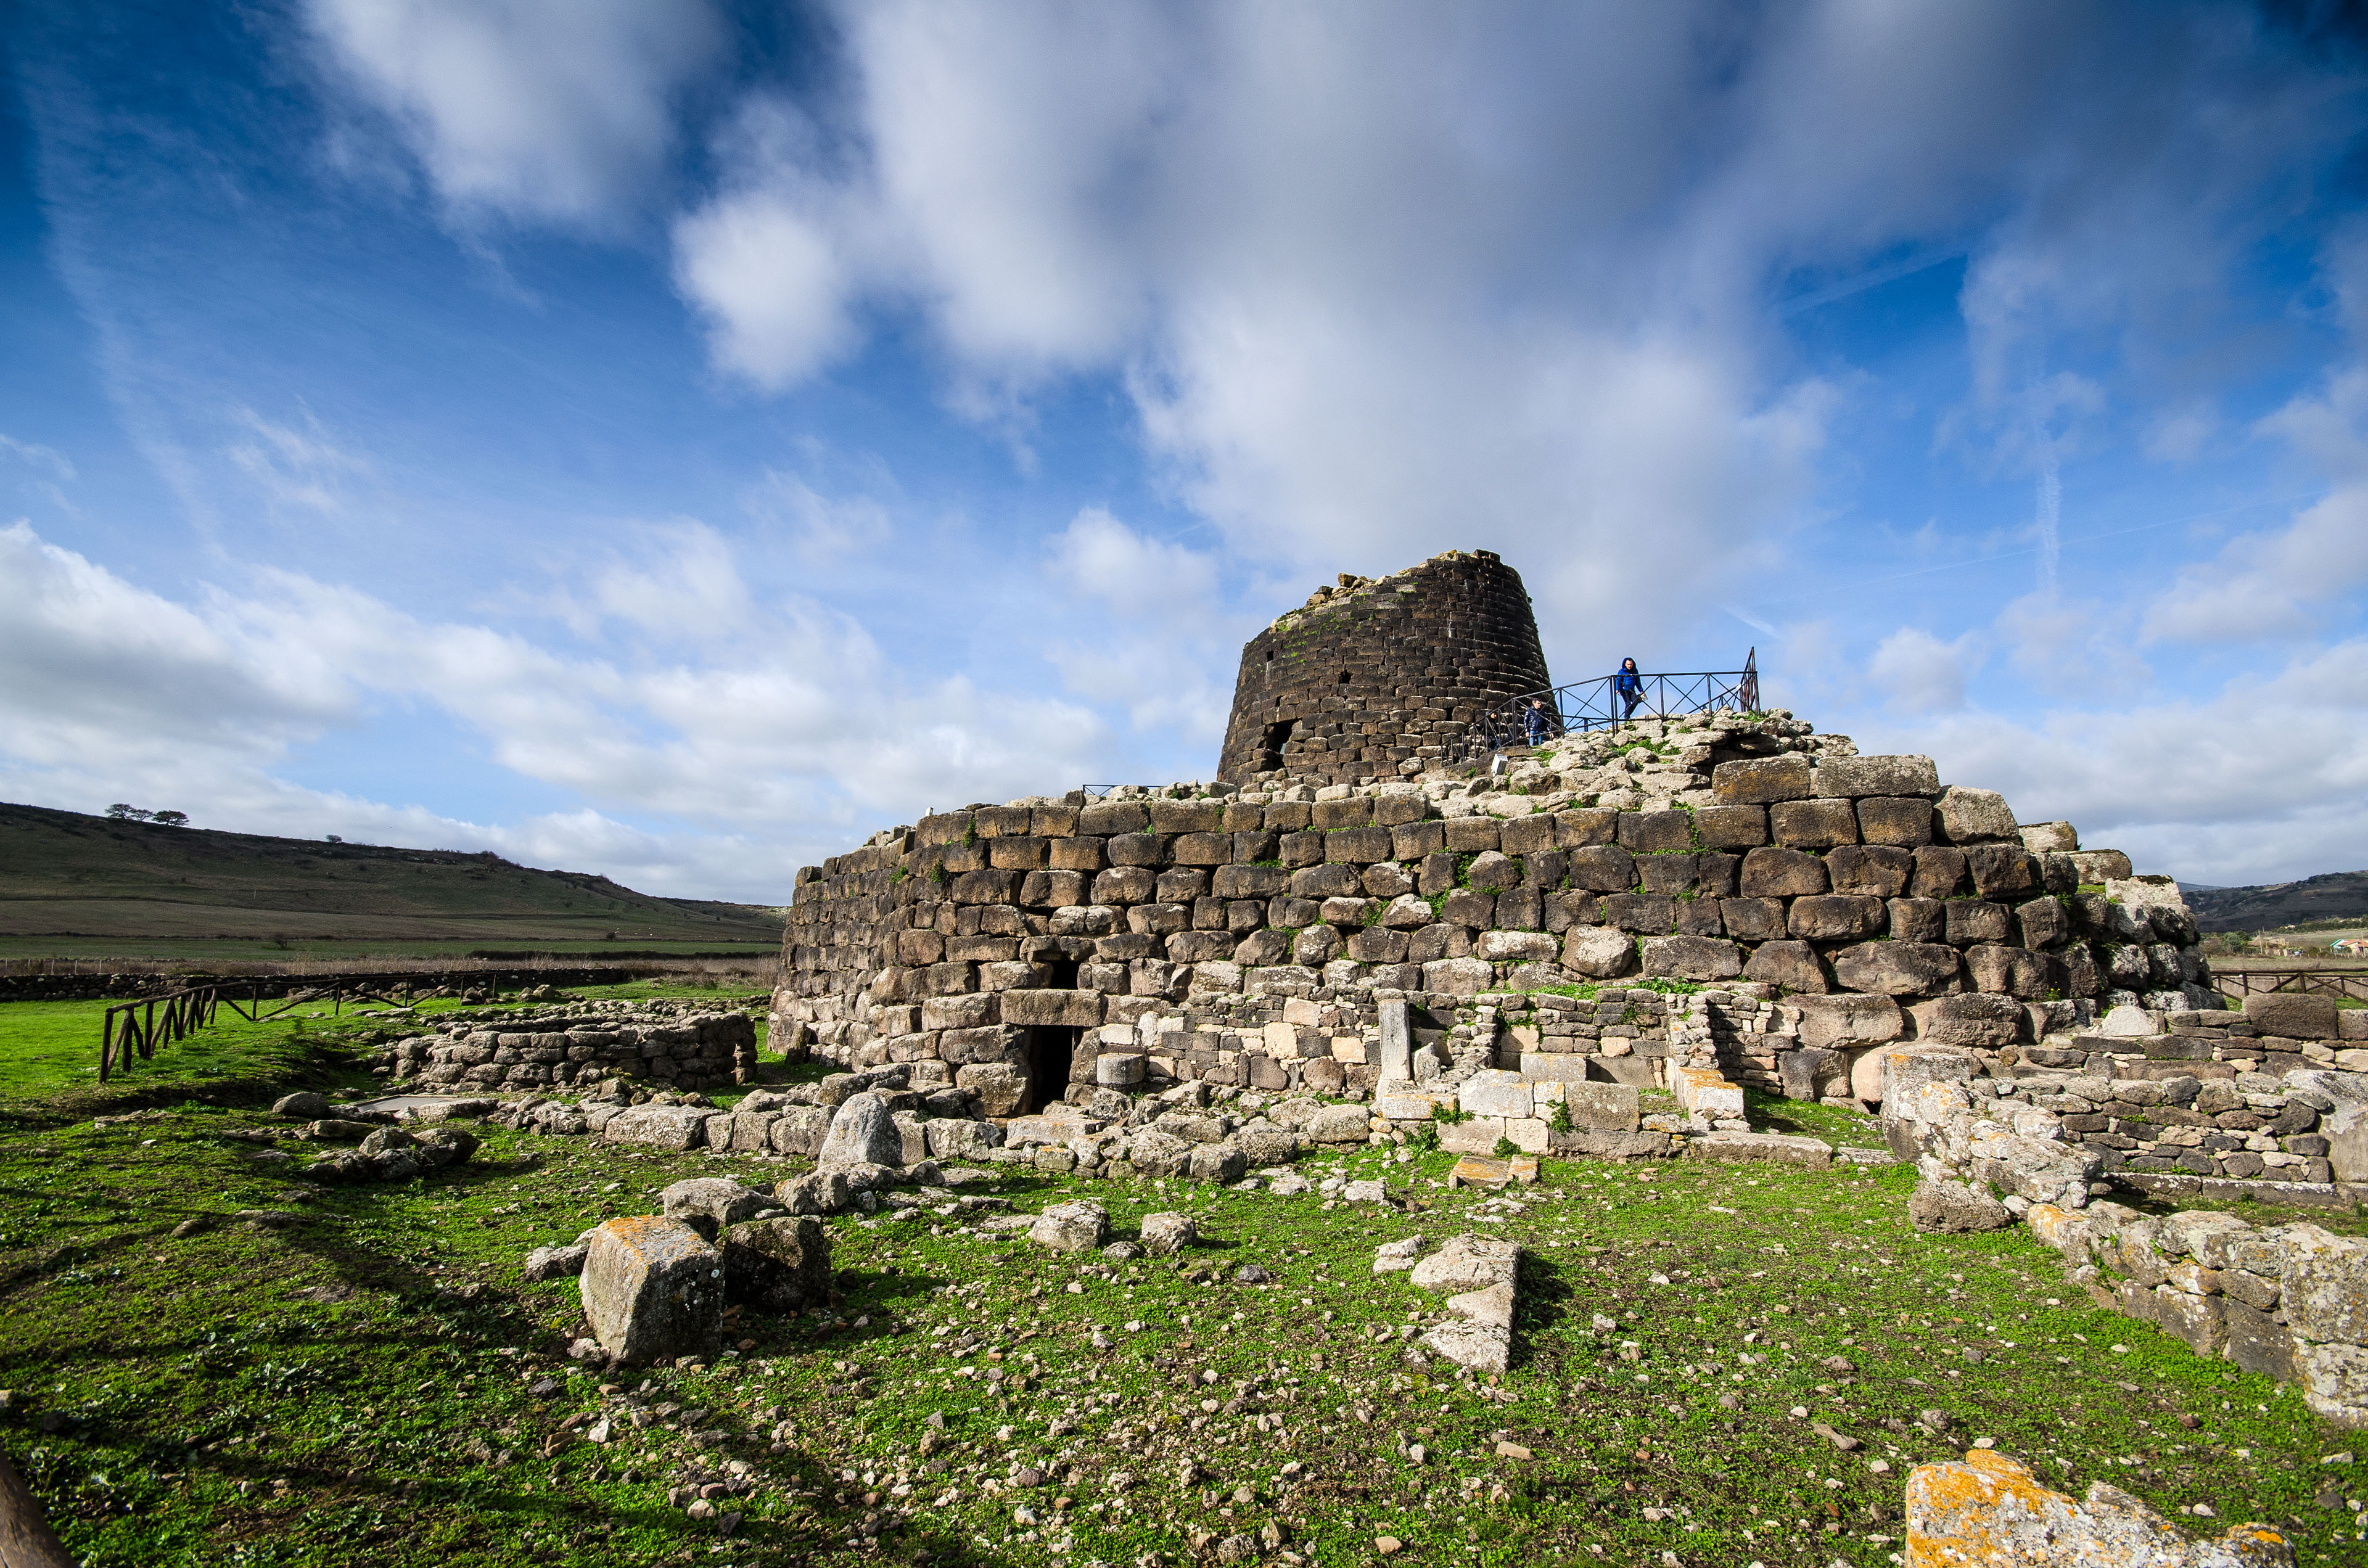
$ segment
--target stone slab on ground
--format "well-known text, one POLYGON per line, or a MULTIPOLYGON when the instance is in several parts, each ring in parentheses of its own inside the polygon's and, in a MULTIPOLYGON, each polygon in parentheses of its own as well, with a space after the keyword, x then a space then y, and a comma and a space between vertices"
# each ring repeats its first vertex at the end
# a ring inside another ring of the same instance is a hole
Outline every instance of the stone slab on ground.
POLYGON ((1713 1131, 1688 1141, 1683 1151, 1685 1159, 1720 1163, 1770 1163, 1820 1169, 1832 1164, 1833 1147, 1816 1138, 1794 1135, 1727 1131, 1713 1131))
POLYGON ((1907 1478, 1906 1561, 1921 1568, 2101 1568, 2109 1564, 2146 1564, 2150 1568, 2292 1568, 2294 1551, 2283 1536, 2265 1524, 2242 1523, 2212 1540, 2191 1538, 2135 1497, 2103 1482, 2092 1483, 2080 1501, 2040 1485, 2027 1468, 2002 1454, 1976 1449, 1959 1462, 1918 1466, 1907 1478))
POLYGON ((2202 1199, 2215 1203, 2250 1201, 2286 1207, 2350 1208, 2368 1201, 2368 1184, 2350 1182, 2317 1183, 2254 1178, 2204 1177, 2184 1173, 2117 1169, 2105 1177, 2115 1185, 2158 1197, 2202 1199))
POLYGON ((610 1355, 629 1365, 712 1351, 719 1335, 725 1294, 722 1255, 686 1222, 656 1216, 638 1216, 608 1221, 594 1233, 579 1281, 581 1296, 595 1337, 610 1355))
POLYGON ((1508 1183, 1535 1184, 1539 1176, 1539 1161, 1533 1156, 1519 1155, 1507 1158, 1472 1154, 1461 1158, 1449 1173, 1448 1181, 1451 1187, 1465 1186, 1501 1186, 1508 1183))
POLYGON ((1519 1281, 1520 1250, 1516 1244, 1499 1237, 1467 1234, 1451 1238, 1436 1254, 1417 1263, 1408 1278, 1422 1289, 1452 1292, 1446 1304, 1456 1316, 1428 1330, 1420 1343, 1435 1354, 1475 1371, 1504 1372, 1509 1366, 1511 1324, 1519 1281))

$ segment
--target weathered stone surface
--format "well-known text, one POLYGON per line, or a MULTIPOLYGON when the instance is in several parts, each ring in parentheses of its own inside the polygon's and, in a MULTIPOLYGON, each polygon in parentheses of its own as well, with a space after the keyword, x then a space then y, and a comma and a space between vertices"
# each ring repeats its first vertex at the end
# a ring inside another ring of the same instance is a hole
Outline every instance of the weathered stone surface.
POLYGON ((1371 1124, 1370 1114, 1364 1107, 1354 1105, 1333 1105, 1322 1108, 1308 1124, 1305 1133, 1315 1142, 1327 1143, 1360 1142, 1367 1140, 1371 1124))
POLYGON ((1890 995, 1847 994, 1828 995, 1805 995, 1793 999, 1802 1011, 1799 1037, 1804 1047, 1814 1048, 1879 1043, 1899 1038, 1905 1025, 1904 1014, 1890 995))
POLYGON ((1638 1129, 1641 1118, 1641 1101, 1638 1088, 1623 1084, 1594 1082, 1570 1082, 1563 1085, 1561 1102, 1566 1108, 1571 1130, 1627 1132, 1638 1129))
POLYGON ((1957 989, 1961 979, 1961 960, 1957 949, 1943 944, 1891 941, 1861 943, 1837 952, 1832 958, 1834 972, 1839 983, 1850 991, 1895 996, 1930 996, 1957 989))
POLYGON ((2146 1563, 2146 1568, 2293 1568, 2294 1551, 2283 1536, 2265 1524, 2248 1523, 2232 1528, 2216 1540, 2193 1540, 2132 1495, 2100 1481, 2091 1483, 2080 1502, 2040 1485, 2026 1467, 1992 1450, 1968 1450, 1964 1462, 1917 1466, 1907 1486, 1907 1562, 1917 1568, 2103 1568, 2146 1563))
POLYGON ((816 1171, 783 1181, 775 1190, 780 1205, 791 1215, 832 1214, 843 1211, 852 1200, 853 1189, 844 1171, 816 1171))
POLYGON ((1936 766, 1929 756, 1903 755, 1825 758, 1812 769, 1813 795, 1846 798, 1932 796, 1941 792, 1936 766))
POLYGON ((523 1274, 528 1282, 537 1282, 580 1275, 588 1256, 588 1244, 575 1244, 564 1246, 541 1247, 531 1250, 524 1260, 523 1274))
POLYGON ((1787 898, 1825 893, 1829 885, 1825 864, 1820 858, 1801 849, 1767 846, 1751 850, 1742 859, 1739 882, 1740 895, 1748 898, 1787 898))
POLYGON ((1716 1163, 1764 1162, 1822 1169, 1831 1164, 1832 1147, 1814 1137, 1715 1131, 1688 1141, 1683 1151, 1686 1159, 1716 1163))
POLYGON ((1952 786, 1942 791, 1938 801, 1940 824, 1949 842, 1961 845, 1988 839, 2020 840, 2017 824, 2003 796, 1995 791, 1952 786))
POLYGON ((1564 945, 1553 936, 1543 932, 1510 930, 1492 930, 1482 933, 1478 945, 1478 957, 1493 962, 1554 962, 1564 945))
POLYGON ((1812 790, 1812 767, 1807 758, 1795 753, 1773 757, 1746 759, 1718 764, 1713 773, 1713 790, 1718 804, 1759 804, 1807 798, 1812 790))
POLYGON ((1002 1022, 1019 1027, 1098 1027, 1103 1022, 1104 1004, 1099 994, 1088 991, 1041 989, 1009 991, 1001 994, 1002 1022))
POLYGON ((863 1091, 849 1097, 837 1108, 815 1162, 823 1169, 844 1168, 859 1165, 899 1165, 905 1163, 903 1134, 893 1119, 890 1097, 877 1091, 863 1091))
POLYGON ((2329 1040, 2340 1037, 2339 1015, 2335 996, 2278 993, 2250 994, 2245 997, 2245 1018, 2263 1034, 2293 1040, 2329 1040))
POLYGON ((1994 1049, 2016 1042, 2026 1021, 2022 1007, 2009 996, 1975 993, 1938 998, 1914 1005, 1909 1010, 1915 1020, 1915 1037, 1920 1044, 1994 1049))
POLYGON ((1851 801, 1838 800, 1804 800, 1775 804, 1770 808, 1770 835, 1778 846, 1804 850, 1827 848, 1857 841, 1857 816, 1851 801))
POLYGON ((2368 1182, 2368 1086, 2358 1074, 2327 1069, 2304 1069, 2288 1073, 2285 1082, 2293 1088, 2311 1096, 2314 1108, 2321 1106, 2317 1132, 2328 1142, 2327 1153, 2336 1181, 2368 1182))
POLYGON ((978 1100, 981 1114, 1000 1118, 1016 1114, 1025 1102, 1028 1085, 1023 1073, 1008 1062, 965 1064, 957 1068, 954 1076, 955 1086, 978 1100))
POLYGON ((722 1256, 694 1228, 678 1221, 645 1216, 609 1221, 593 1234, 578 1287, 594 1338, 618 1360, 632 1365, 713 1350, 725 1298, 722 1256))
POLYGON ((1734 942, 1719 938, 1688 936, 1644 937, 1640 941, 1642 966, 1647 975, 1702 981, 1734 977, 1742 973, 1743 954, 1734 942))
POLYGON ((1789 931, 1793 937, 1812 941, 1855 941, 1882 933, 1884 926, 1884 903, 1880 898, 1861 894, 1825 894, 1794 899, 1789 911, 1789 931))
POLYGON ((1504 1238, 1467 1234, 1451 1238, 1439 1251, 1417 1264, 1410 1278, 1413 1284, 1425 1290, 1456 1292, 1481 1290, 1498 1284, 1517 1284, 1519 1252, 1517 1244, 1504 1238))
POLYGON ((1509 1369, 1510 1329, 1460 1317, 1439 1324, 1426 1331, 1419 1341, 1426 1348, 1443 1358, 1476 1371, 1501 1373, 1509 1369))
POLYGON ((301 1091, 285 1096, 275 1101, 271 1108, 275 1114, 299 1120, 314 1121, 331 1118, 335 1108, 325 1096, 313 1092, 301 1091))
POLYGON ((1782 986, 1789 993, 1820 994, 1829 989, 1828 979, 1821 958, 1807 942, 1797 940, 1768 940, 1758 946, 1743 971, 1744 977, 1754 982, 1782 986))
POLYGON ((771 1195, 724 1177, 694 1177, 674 1183, 660 1193, 663 1215, 689 1225, 712 1242, 723 1228, 753 1218, 759 1210, 778 1206, 771 1195))
POLYGON ((1051 1206, 1041 1212, 1028 1231, 1030 1240, 1056 1252, 1076 1253, 1097 1249, 1107 1241, 1109 1227, 1107 1214, 1101 1204, 1084 1199, 1051 1206))
POLYGON ((769 1219, 733 1224, 721 1234, 726 1297, 765 1312, 784 1314, 827 1302, 832 1288, 831 1254, 827 1232, 819 1219, 806 1216, 769 1219))
POLYGON ((1953 1180, 1919 1181, 1909 1199, 1910 1221, 1918 1231, 1951 1233, 1992 1231, 2011 1223, 2013 1215, 2002 1202, 1986 1192, 1977 1191, 1964 1182, 1953 1180))
POLYGON ((641 1106, 620 1111, 601 1128, 600 1136, 609 1142, 644 1144, 677 1151, 703 1146, 706 1119, 713 1112, 694 1107, 641 1106))
POLYGON ((1145 1216, 1140 1225, 1140 1241, 1145 1252, 1153 1256, 1171 1256, 1193 1244, 1198 1239, 1197 1225, 1190 1216, 1178 1212, 1156 1212, 1145 1216))
POLYGON ((1860 834, 1863 845, 1915 847, 1930 845, 1934 837, 1936 814, 1930 801, 1918 798, 1869 798, 1857 801, 1860 834))
POLYGON ((1563 967, 1588 978, 1613 978, 1629 972, 1638 962, 1634 940, 1621 931, 1600 926, 1572 926, 1564 941, 1561 958, 1563 967))

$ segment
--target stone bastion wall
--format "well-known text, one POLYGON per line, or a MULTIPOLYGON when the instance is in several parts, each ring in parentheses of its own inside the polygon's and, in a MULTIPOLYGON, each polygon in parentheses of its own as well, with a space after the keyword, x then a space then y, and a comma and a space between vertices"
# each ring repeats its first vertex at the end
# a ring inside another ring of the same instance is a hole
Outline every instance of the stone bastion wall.
POLYGON ((2368 1424, 2368 1247, 2311 1226, 2153 1221, 2111 1196, 2342 1203, 2368 1193, 2368 1017, 2322 998, 2255 996, 2237 1012, 2216 993, 2179 889, 2056 823, 2021 824, 1998 793, 1943 783, 1929 757, 1869 756, 1782 712, 1645 721, 1558 744, 1499 774, 1360 785, 1178 785, 973 807, 894 828, 798 877, 769 1021, 774 1044, 963 1106, 991 1153, 1088 1176, 1170 1171, 1232 1181, 1258 1160, 1201 1106, 1269 1107, 1282 1137, 1401 1139, 1433 1128, 1448 1149, 1616 1157, 1833 1159, 1873 1154, 1749 1131, 1743 1089, 1881 1108, 1889 1156, 1918 1165, 1916 1222, 1933 1231, 2030 1223, 2099 1301, 2162 1324, 2202 1352, 2295 1381, 2329 1419, 2368 1424))

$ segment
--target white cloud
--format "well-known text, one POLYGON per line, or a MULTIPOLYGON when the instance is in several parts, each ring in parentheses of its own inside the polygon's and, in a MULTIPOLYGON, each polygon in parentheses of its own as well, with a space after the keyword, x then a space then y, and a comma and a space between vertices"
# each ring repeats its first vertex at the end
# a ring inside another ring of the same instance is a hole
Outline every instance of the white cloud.
POLYGON ((308 410, 302 430, 267 420, 250 408, 237 409, 234 421, 246 433, 225 447, 225 454, 273 503, 331 515, 344 510, 343 484, 348 478, 369 472, 369 461, 335 445, 308 410))
POLYGON ((670 100, 686 80, 714 59, 725 42, 725 30, 708 0, 306 0, 306 20, 337 65, 367 98, 393 119, 446 203, 462 214, 479 211, 599 227, 645 193, 676 136, 670 100))
POLYGON ((1862 750, 1926 752, 1939 759, 1944 781, 2000 790, 2023 822, 2071 819, 2088 846, 2123 848, 2146 870, 2174 873, 2217 885, 2241 885, 2363 867, 2368 838, 2368 641, 2353 639, 2295 661, 2266 677, 2237 676, 2214 694, 2091 713, 2060 712, 2022 722, 1992 713, 1968 712, 1918 724, 1872 726, 1857 733, 1862 750))
POLYGON ((1075 591, 1096 597, 1115 611, 1133 619, 1193 620, 1204 616, 1216 585, 1215 561, 1208 554, 1140 535, 1099 506, 1080 510, 1067 528, 1049 541, 1050 569, 1056 580, 1075 591))
POLYGON ((867 495, 825 495, 796 474, 768 470, 759 483, 750 487, 742 501, 750 517, 768 530, 780 529, 791 550, 810 564, 871 556, 894 538, 895 527, 887 506, 867 495))
POLYGON ((2307 637, 2332 617, 2357 612, 2352 597, 2368 583, 2368 369, 2351 368, 2332 376, 2323 394, 2299 397, 2257 425, 2257 434, 2281 437, 2327 474, 2333 487, 2324 497, 2298 512, 2281 532, 2242 535, 2227 542, 2214 561, 2183 569, 2173 585, 2147 608, 2143 630, 2149 640, 2183 642, 2225 642, 2307 637))
POLYGON ((1093 714, 1058 698, 986 690, 962 675, 917 684, 899 676, 861 627, 805 599, 751 604, 722 539, 695 524, 674 527, 676 572, 648 574, 645 602, 624 575, 600 579, 609 609, 652 616, 740 614, 744 631, 712 660, 571 657, 492 626, 420 619, 366 594, 268 568, 255 574, 250 597, 216 590, 187 606, 139 587, 40 538, 22 522, 0 530, 0 783, 15 796, 76 809, 151 797, 215 826, 310 835, 333 831, 573 858, 575 867, 644 875, 643 885, 723 890, 761 903, 786 899, 789 869, 928 807, 1072 789, 1100 770, 1109 738, 1093 714), (303 790, 279 774, 326 729, 361 722, 368 703, 421 702, 473 733, 492 764, 584 803, 509 824, 473 824, 416 806, 303 790))
POLYGON ((61 481, 72 482, 78 477, 74 466, 63 454, 50 447, 23 441, 0 434, 0 452, 8 453, 29 466, 46 469, 61 481))
POLYGON ((1892 709, 1904 713, 1921 714, 1953 711, 1965 707, 1967 682, 1984 658, 1979 634, 1969 632, 1947 642, 1918 628, 1901 628, 1882 640, 1868 665, 1868 675, 1892 709))

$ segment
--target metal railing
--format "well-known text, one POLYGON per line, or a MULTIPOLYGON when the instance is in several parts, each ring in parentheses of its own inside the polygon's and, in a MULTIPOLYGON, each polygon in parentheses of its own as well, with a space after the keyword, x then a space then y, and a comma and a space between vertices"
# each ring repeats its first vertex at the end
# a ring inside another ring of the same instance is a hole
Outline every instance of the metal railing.
POLYGON ((271 1020, 299 1006, 327 1000, 337 1014, 346 999, 401 1006, 367 981, 337 976, 325 986, 318 983, 289 987, 284 996, 267 996, 264 992, 276 988, 268 978, 211 982, 108 1006, 104 1013, 98 1078, 104 1084, 113 1072, 127 1071, 135 1053, 142 1061, 152 1060, 158 1046, 175 1043, 211 1023, 218 1009, 224 1006, 252 1024, 271 1020))
POLYGON ((1543 741, 1612 727, 1634 717, 1658 718, 1684 714, 1705 714, 1725 709, 1744 714, 1759 710, 1760 695, 1755 647, 1748 651, 1743 668, 1735 671, 1638 674, 1634 692, 1622 692, 1618 675, 1515 695, 1486 710, 1466 732, 1461 761, 1532 741, 1531 702, 1543 702, 1545 711, 1535 722, 1535 732, 1543 741))

